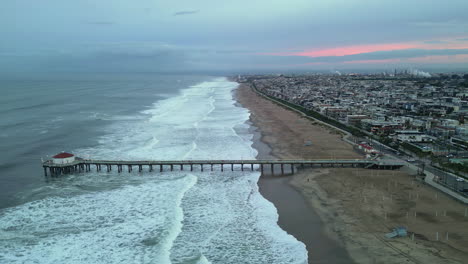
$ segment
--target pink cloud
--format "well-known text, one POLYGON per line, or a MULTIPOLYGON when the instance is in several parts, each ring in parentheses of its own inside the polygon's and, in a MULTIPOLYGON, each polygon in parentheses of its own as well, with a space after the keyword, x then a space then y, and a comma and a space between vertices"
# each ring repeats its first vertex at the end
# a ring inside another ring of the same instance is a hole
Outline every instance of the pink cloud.
POLYGON ((380 51, 401 50, 406 49, 417 48, 418 46, 414 44, 406 43, 398 43, 394 44, 388 44, 366 45, 362 45, 346 46, 327 49, 316 50, 312 50, 296 53, 293 55, 300 56, 316 57, 331 56, 338 56, 353 55, 362 53, 366 53, 380 51))
POLYGON ((387 44, 380 44, 358 45, 344 46, 338 47, 321 49, 319 48, 298 52, 282 52, 264 53, 260 53, 260 55, 288 56, 301 56, 312 57, 335 56, 342 56, 359 54, 364 53, 380 51, 401 50, 406 49, 417 48, 419 45, 412 43, 389 43, 387 44))
POLYGON ((430 40, 399 43, 366 44, 362 45, 353 45, 328 48, 313 48, 298 52, 288 52, 290 51, 283 52, 259 53, 259 55, 288 56, 320 57, 333 56, 343 56, 382 51, 387 51, 411 49, 468 49, 468 41, 460 40, 466 38, 465 36, 447 39, 434 39, 430 40), (440 43, 429 43, 432 41, 438 42, 440 43))
POLYGON ((456 55, 441 55, 427 56, 411 58, 396 58, 392 59, 372 60, 345 61, 341 63, 345 64, 385 64, 406 63, 410 63, 408 64, 415 63, 427 64, 450 63, 468 63, 468 54, 460 54, 456 55))

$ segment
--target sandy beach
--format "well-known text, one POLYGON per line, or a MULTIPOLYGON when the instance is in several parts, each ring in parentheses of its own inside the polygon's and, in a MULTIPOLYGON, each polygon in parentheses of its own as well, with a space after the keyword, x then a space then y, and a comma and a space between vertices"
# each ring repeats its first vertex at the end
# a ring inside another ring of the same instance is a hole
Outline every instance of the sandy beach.
MULTIPOLYGON (((468 218, 466 214, 466 206, 437 191, 426 185, 415 177, 415 172, 404 169, 397 171, 390 171, 347 168, 334 168, 332 169, 304 169, 292 176, 281 177, 264 175, 259 182, 260 190, 265 197, 275 204, 278 209, 280 226, 305 244, 309 252, 309 263, 464 263, 468 257, 468 218), (387 239, 383 236, 397 226, 406 226, 409 232, 407 237, 391 239, 387 239)), ((324 125, 305 118, 258 95, 248 86, 241 84, 236 93, 239 102, 251 111, 251 121, 258 131, 258 140, 255 147, 259 150, 259 158, 272 157, 282 159, 302 158, 306 159, 355 158, 363 157, 354 151, 352 145, 342 140, 343 134, 324 125)))

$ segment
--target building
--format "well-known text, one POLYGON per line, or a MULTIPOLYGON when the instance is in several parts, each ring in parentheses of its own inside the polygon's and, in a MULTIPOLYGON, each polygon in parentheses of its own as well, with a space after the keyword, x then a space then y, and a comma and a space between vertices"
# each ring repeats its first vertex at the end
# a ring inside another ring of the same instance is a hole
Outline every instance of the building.
POLYGON ((379 152, 370 146, 366 144, 358 144, 358 149, 362 150, 365 153, 369 155, 372 154, 379 154, 377 153, 379 152))
POLYGON ((362 119, 361 122, 362 127, 366 130, 376 134, 389 133, 393 133, 394 131, 402 128, 401 124, 400 124, 393 122, 383 121, 379 121, 371 119, 362 119))
POLYGON ((397 140, 405 142, 424 142, 433 141, 428 136, 423 133, 416 130, 397 130, 396 132, 395 130, 397 140))
POLYGON ((340 107, 329 107, 325 108, 325 115, 329 116, 335 119, 345 119, 348 114, 348 110, 345 109, 340 107))
POLYGON ((347 115, 346 120, 347 123, 354 126, 359 126, 362 120, 370 118, 366 115, 347 115))
POLYGON ((62 152, 52 157, 52 160, 54 164, 64 164, 71 163, 75 161, 75 156, 72 154, 64 152, 62 152))

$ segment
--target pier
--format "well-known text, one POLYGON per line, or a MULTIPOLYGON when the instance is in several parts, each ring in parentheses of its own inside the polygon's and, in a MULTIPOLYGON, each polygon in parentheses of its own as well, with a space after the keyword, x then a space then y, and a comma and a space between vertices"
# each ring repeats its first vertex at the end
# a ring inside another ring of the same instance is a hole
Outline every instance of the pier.
POLYGON ((165 171, 184 170, 194 171, 197 167, 201 171, 212 171, 216 169, 221 171, 228 170, 234 171, 235 169, 240 171, 249 170, 251 171, 258 170, 263 173, 267 168, 274 174, 275 169, 279 169, 282 175, 285 173, 285 169, 290 169, 291 174, 295 172, 296 167, 304 168, 307 167, 356 167, 374 169, 384 169, 391 170, 400 168, 405 165, 401 163, 385 161, 352 159, 334 160, 321 159, 313 160, 161 160, 139 161, 96 160, 84 159, 77 158, 71 162, 59 164, 49 160, 42 163, 45 175, 58 175, 72 173, 78 173, 96 171, 96 172, 105 171, 110 172, 114 170, 120 173, 124 171, 131 172, 135 170, 139 172, 147 171, 150 172, 157 171, 161 172, 165 171))

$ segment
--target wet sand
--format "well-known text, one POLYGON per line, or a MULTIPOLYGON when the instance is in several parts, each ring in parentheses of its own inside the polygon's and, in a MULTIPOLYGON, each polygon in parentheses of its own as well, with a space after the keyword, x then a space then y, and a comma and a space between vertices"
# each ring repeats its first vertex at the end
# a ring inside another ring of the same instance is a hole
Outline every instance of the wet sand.
MULTIPOLYGON (((272 176, 270 171, 266 169, 259 181, 259 189, 263 196, 274 204, 278 211, 279 217, 279 225, 289 233, 305 244, 308 251, 309 263, 323 263, 352 264, 353 262, 347 252, 338 240, 326 234, 326 230, 320 217, 306 201, 298 190, 288 183, 292 179, 288 176, 283 177, 276 175, 272 176)), ((251 124, 251 131, 254 135, 254 142, 253 147, 258 150, 257 159, 278 159, 287 157, 294 158, 294 156, 285 153, 279 154, 275 152, 274 145, 264 138, 266 134, 270 140, 275 138, 273 133, 262 130, 256 127, 259 122, 251 112, 251 121, 256 122, 251 124)), ((245 90, 241 87, 237 93, 238 102, 245 103, 245 96, 252 98, 250 93, 244 94, 245 90)), ((341 135, 333 132, 330 137, 325 136, 323 143, 341 135)), ((357 154, 344 152, 349 157, 358 157, 357 154)), ((286 167, 285 173, 289 173, 289 168, 286 167)), ((319 131, 322 131, 323 127, 319 127, 319 131)), ((337 151, 329 155, 336 155, 337 151)), ((292 114, 288 111, 285 111, 286 114, 292 114)), ((303 124, 307 127, 307 122, 303 124)), ((303 145, 301 142, 296 144, 303 145)), ((289 119, 288 115, 285 119, 289 119)))
POLYGON ((310 206, 299 192, 288 184, 289 180, 288 176, 284 177, 262 177, 259 181, 260 191, 264 197, 275 204, 279 214, 279 225, 290 234, 291 234, 297 239, 305 244, 308 252, 309 263, 330 263, 349 264, 353 262, 347 252, 338 242, 333 240, 325 234, 323 223, 321 219, 310 206))
MULTIPOLYGON (((309 263, 323 263, 352 264, 353 262, 346 251, 338 241, 332 239, 325 234, 324 224, 319 216, 314 211, 298 190, 288 183, 292 179, 288 176, 273 176, 265 169, 266 172, 260 179, 258 183, 260 191, 265 198, 275 204, 279 214, 279 225, 290 234, 291 234, 306 245, 308 252, 309 263)), ((271 147, 261 140, 261 134, 255 126, 251 124, 252 133, 254 134, 254 142, 253 147, 258 150, 257 159, 273 159, 278 158, 271 155, 271 147)))
MULTIPOLYGON (((411 171, 384 171, 342 168, 336 169, 305 169, 290 177, 262 176, 259 182, 260 190, 265 197, 275 204, 280 215, 279 224, 282 228, 306 244, 309 254, 309 263, 463 263, 468 257, 468 218, 463 216, 466 206, 457 202, 418 182, 411 171), (387 240, 382 236, 394 227, 404 225, 411 232, 409 237, 387 240), (442 239, 442 234, 450 233, 449 239, 442 239)), ((359 154, 355 153, 351 145, 342 140, 342 134, 319 123, 305 118, 256 94, 247 86, 241 84, 237 92, 238 101, 251 111, 251 121, 258 129, 258 135, 254 145, 259 151, 259 158, 272 157, 282 159, 302 158, 306 159, 323 158, 362 158, 359 154), (305 146, 305 142, 311 140, 312 146, 305 146)))

